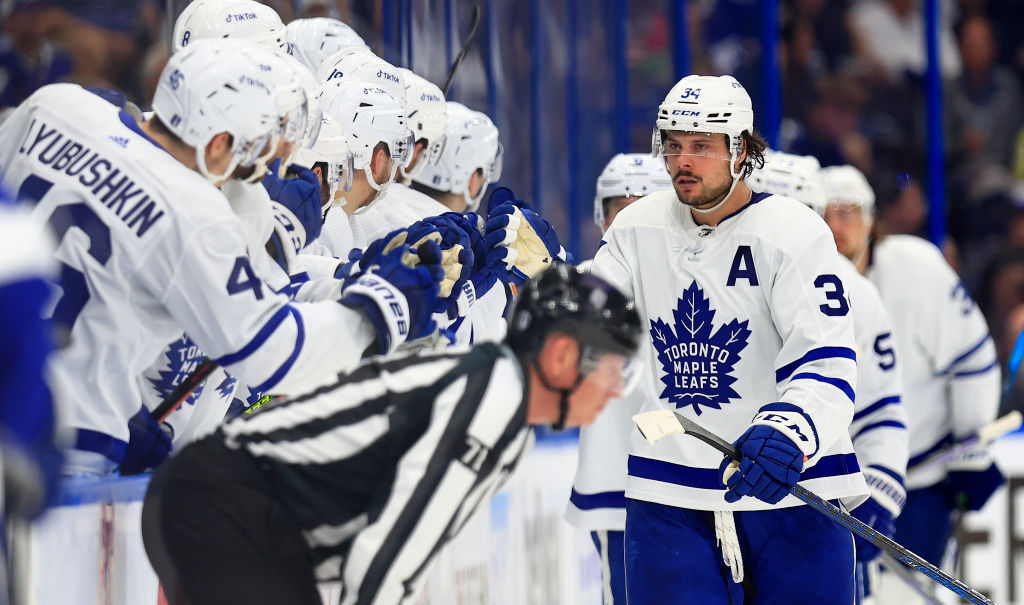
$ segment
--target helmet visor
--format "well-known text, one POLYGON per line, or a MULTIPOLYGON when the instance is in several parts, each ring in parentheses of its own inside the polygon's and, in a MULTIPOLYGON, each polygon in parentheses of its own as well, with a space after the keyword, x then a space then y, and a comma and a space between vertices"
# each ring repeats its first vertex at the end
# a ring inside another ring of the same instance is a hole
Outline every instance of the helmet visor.
POLYGON ((268 159, 275 153, 279 139, 277 133, 267 133, 250 141, 246 141, 240 137, 236 136, 233 143, 232 152, 234 156, 238 159, 238 166, 243 167, 252 167, 259 159, 268 159))
POLYGON ((732 161, 731 153, 727 142, 721 138, 725 136, 719 133, 697 132, 683 131, 674 136, 666 136, 664 131, 655 128, 652 139, 652 152, 655 157, 660 156, 664 158, 675 156, 685 156, 718 159, 726 161, 732 161))
POLYGON ((395 139, 390 146, 391 150, 391 156, 397 165, 403 168, 408 168, 412 161, 415 148, 415 140, 413 132, 407 128, 404 136, 395 139))
POLYGON ((494 158, 487 167, 487 183, 495 183, 500 179, 503 167, 503 156, 504 152, 502 144, 499 142, 497 146, 497 150, 494 158))
POLYGON ((352 186, 354 174, 354 159, 352 153, 347 152, 340 158, 328 162, 327 181, 333 191, 343 190, 344 191, 350 191, 352 186))
POLYGON ((624 397, 633 392, 639 383, 643 372, 644 365, 640 356, 634 354, 629 356, 616 352, 602 351, 593 347, 584 347, 580 362, 580 373, 584 378, 591 377, 615 392, 617 397, 624 397))

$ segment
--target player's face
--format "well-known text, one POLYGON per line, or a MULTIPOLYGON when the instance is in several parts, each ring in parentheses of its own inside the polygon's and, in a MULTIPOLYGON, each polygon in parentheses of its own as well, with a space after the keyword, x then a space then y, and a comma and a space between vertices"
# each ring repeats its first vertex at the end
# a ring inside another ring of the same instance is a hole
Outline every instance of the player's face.
POLYGON ((636 201, 640 197, 622 196, 605 198, 604 202, 605 206, 605 216, 602 229, 607 230, 619 212, 626 207, 636 201))
POLYGON ((583 426, 591 424, 602 410, 606 407, 610 399, 621 396, 624 386, 624 371, 628 360, 625 356, 617 354, 603 354, 597 361, 596 367, 586 375, 569 399, 570 409, 566 422, 566 426, 583 426))
POLYGON ((666 131, 665 136, 665 153, 667 169, 673 180, 673 186, 679 200, 686 205, 697 208, 709 208, 721 201, 732 186, 732 177, 729 171, 729 161, 730 155, 726 135, 672 131, 666 131))
POLYGON ((859 252, 866 242, 871 225, 864 217, 860 206, 844 203, 832 203, 827 207, 824 218, 833 233, 836 245, 840 253, 851 259, 859 252))

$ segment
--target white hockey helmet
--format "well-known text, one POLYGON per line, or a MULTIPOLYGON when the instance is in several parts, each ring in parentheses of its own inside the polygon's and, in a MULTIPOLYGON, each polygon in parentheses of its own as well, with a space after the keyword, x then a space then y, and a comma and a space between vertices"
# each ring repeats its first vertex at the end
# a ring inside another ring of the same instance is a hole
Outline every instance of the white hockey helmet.
MULTIPOLYGON (((261 47, 252 47, 250 54, 251 58, 256 61, 266 80, 270 85, 275 101, 279 122, 269 147, 258 159, 252 175, 245 180, 250 183, 260 180, 266 172, 267 165, 277 152, 279 145, 283 142, 291 143, 294 147, 301 146, 307 134, 310 105, 300 74, 307 69, 287 54, 261 47)), ((282 169, 287 167, 287 159, 283 158, 282 169)))
POLYGON ((812 156, 802 156, 777 151, 773 151, 765 155, 765 162, 762 168, 754 170, 747 181, 752 190, 790 197, 805 204, 823 216, 826 203, 826 193, 820 165, 817 159, 812 156))
POLYGON ((706 76, 688 75, 675 84, 660 105, 652 139, 652 155, 666 158, 670 154, 664 140, 664 132, 677 131, 727 135, 729 154, 729 170, 733 180, 732 186, 720 204, 708 209, 692 209, 703 213, 712 212, 728 199, 740 178, 742 172, 736 168, 736 162, 743 150, 742 133, 753 132, 753 112, 751 99, 741 84, 731 76, 706 76))
POLYGON ((341 127, 352 155, 355 170, 364 170, 369 184, 378 192, 373 199, 355 212, 360 213, 366 210, 382 195, 394 178, 399 166, 408 166, 415 145, 413 135, 408 126, 404 107, 401 102, 383 89, 358 80, 344 78, 323 84, 319 101, 321 110, 327 119, 337 122, 341 127), (383 183, 377 183, 372 174, 371 163, 375 147, 380 143, 385 143, 393 160, 391 172, 383 183))
POLYGON ((336 19, 328 18, 295 19, 286 26, 286 35, 290 53, 315 73, 326 58, 346 48, 353 47, 368 48, 364 40, 348 25, 336 19))
POLYGON ((356 80, 379 87, 406 106, 406 85, 402 75, 397 68, 374 54, 368 49, 360 47, 348 47, 326 58, 316 73, 317 80, 322 83, 336 82, 345 79, 356 80))
POLYGON ((351 191, 354 175, 354 162, 353 155, 349 149, 346 135, 339 122, 321 114, 321 123, 318 127, 319 135, 312 146, 295 152, 293 160, 304 167, 312 169, 315 163, 324 163, 323 177, 329 188, 329 204, 332 203, 338 191, 351 191))
POLYGON ((426 147, 419 161, 406 176, 411 179, 414 174, 419 174, 427 163, 436 163, 440 157, 446 138, 445 132, 448 114, 446 101, 440 88, 422 77, 407 69, 399 68, 406 87, 406 104, 409 123, 416 141, 426 140, 426 147))
POLYGON ((171 132, 185 143, 195 148, 198 170, 213 183, 230 177, 235 168, 252 166, 269 145, 273 134, 279 127, 278 114, 271 85, 257 63, 250 57, 256 48, 251 44, 234 40, 205 40, 196 42, 170 58, 162 73, 154 95, 153 112, 171 132), (211 175, 205 162, 205 146, 216 134, 227 132, 233 137, 231 164, 222 175, 211 175))
POLYGON ((421 173, 413 177, 413 181, 439 191, 460 194, 466 199, 469 211, 476 211, 488 185, 497 181, 501 175, 503 156, 503 147, 499 141, 497 128, 486 114, 471 110, 460 103, 447 101, 448 119, 446 130, 446 142, 438 160, 424 167, 421 173), (470 179, 477 170, 481 170, 484 178, 484 183, 475 197, 469 194, 470 179))
POLYGON ((304 92, 308 104, 307 119, 304 136, 300 144, 296 145, 296 149, 307 149, 312 147, 316 141, 322 121, 319 106, 319 85, 312 71, 294 57, 290 55, 281 55, 291 65, 304 92))
POLYGON ((875 207, 875 194, 867 179, 860 170, 850 165, 832 166, 822 169, 822 175, 825 186, 827 203, 844 203, 860 207, 864 219, 873 219, 875 207))
POLYGON ((603 228, 605 217, 603 200, 613 197, 642 197, 657 191, 672 189, 672 180, 663 163, 647 154, 631 153, 633 154, 617 154, 610 160, 598 177, 594 202, 594 223, 603 228))
POLYGON ((199 39, 239 38, 267 48, 287 52, 287 47, 285 27, 280 17, 273 8, 254 0, 196 0, 183 11, 176 21, 174 31, 173 49, 176 53, 199 39))

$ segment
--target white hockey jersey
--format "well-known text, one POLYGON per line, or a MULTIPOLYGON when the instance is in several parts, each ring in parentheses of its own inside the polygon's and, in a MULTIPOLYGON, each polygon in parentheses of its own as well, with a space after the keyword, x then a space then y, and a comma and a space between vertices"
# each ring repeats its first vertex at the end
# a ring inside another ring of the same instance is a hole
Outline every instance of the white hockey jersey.
MULTIPOLYGON (((1001 372, 994 345, 983 316, 956 274, 933 244, 914 236, 898 235, 884 238, 872 248, 867 277, 877 286, 893 324, 893 346, 902 377, 904 406, 908 417, 910 467, 956 439, 963 438, 993 420, 998 410, 1001 372)), ((942 479, 946 472, 939 466, 921 473, 909 472, 906 485, 911 488, 927 487, 942 479)))
MULTIPOLYGON (((853 324, 841 267, 830 230, 808 207, 789 198, 758 193, 747 205, 712 228, 695 224, 688 208, 679 203, 673 190, 650 195, 623 210, 609 229, 593 262, 593 271, 633 296, 647 332, 643 344, 650 377, 642 381, 644 411, 667 408, 680 411, 728 441, 735 441, 753 423, 768 424, 786 433, 806 454, 802 484, 827 499, 842 498, 848 507, 857 505, 868 492, 847 432, 854 413, 856 377, 853 324)), ((680 507, 704 510, 759 510, 773 507, 752 497, 726 504, 719 468, 723 455, 696 439, 674 436, 649 445, 634 430, 628 463, 627 497, 680 507)), ((790 495, 775 507, 800 505, 800 501, 790 495)))
MULTIPOLYGON (((76 449, 101 455, 115 465, 123 456, 128 436, 127 419, 140 408, 140 395, 136 378, 155 360, 162 349, 184 332, 221 365, 246 383, 284 393, 306 391, 337 376, 339 354, 350 347, 361 352, 374 336, 360 313, 333 302, 296 304, 269 289, 253 272, 238 218, 231 211, 223 195, 197 173, 180 164, 144 134, 126 113, 75 85, 50 85, 35 92, 0 129, 0 159, 6 182, 23 199, 36 201, 35 214, 49 221, 59 240, 56 256, 63 265, 61 281, 65 290, 55 309, 54 320, 70 332, 70 345, 54 356, 55 393, 70 405, 69 426, 77 430, 76 449)), ((92 456, 87 472, 101 472, 92 456)))

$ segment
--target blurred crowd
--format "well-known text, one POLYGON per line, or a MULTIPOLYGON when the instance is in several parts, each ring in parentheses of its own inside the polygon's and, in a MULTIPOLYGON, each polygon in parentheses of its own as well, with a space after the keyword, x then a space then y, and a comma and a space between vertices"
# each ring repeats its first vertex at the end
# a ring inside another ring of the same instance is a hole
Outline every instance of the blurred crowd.
MULTIPOLYGON (((925 25, 921 0, 782 0, 779 58, 782 77, 782 123, 778 145, 783 150, 817 157, 822 166, 853 164, 870 178, 878 199, 877 229, 882 233, 911 233, 927 237, 928 199, 926 166, 927 132, 925 25)), ((1024 85, 1024 15, 1017 0, 944 0, 941 4, 940 53, 944 82, 947 256, 984 312, 1005 364, 1024 322, 1024 116, 1019 109, 1024 85)), ((0 0, 0 110, 17 104, 41 85, 61 81, 115 88, 146 108, 167 55, 167 29, 185 0, 0 0)), ((756 100, 761 90, 761 0, 692 0, 688 3, 692 72, 735 75, 756 100)), ((666 82, 673 81, 671 0, 629 5, 628 50, 634 147, 649 134, 652 111, 666 82)), ((346 21, 380 53, 382 1, 320 0, 266 0, 285 20, 328 15, 346 21)), ((1007 406, 1024 408, 1023 389, 1007 406)))

